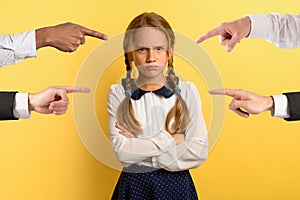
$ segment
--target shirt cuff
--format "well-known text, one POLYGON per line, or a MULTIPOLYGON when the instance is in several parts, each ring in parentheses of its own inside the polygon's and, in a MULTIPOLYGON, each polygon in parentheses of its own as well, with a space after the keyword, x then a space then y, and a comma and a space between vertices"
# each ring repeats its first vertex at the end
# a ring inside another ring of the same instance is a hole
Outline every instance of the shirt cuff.
POLYGON ((270 113, 273 115, 271 116, 282 118, 288 118, 290 117, 290 113, 289 109, 288 102, 286 95, 272 95, 272 97, 274 101, 274 113, 270 113))
POLYGON ((15 34, 11 36, 15 42, 16 44, 15 55, 15 59, 19 61, 28 58, 36 57, 37 52, 36 47, 35 30, 31 30, 29 31, 24 32, 17 34, 15 34))
POLYGON ((28 106, 28 93, 16 93, 15 98, 13 113, 15 118, 19 118, 28 119, 30 116, 30 114, 28 106))
POLYGON ((267 40, 270 29, 270 24, 268 16, 263 14, 259 14, 261 15, 248 15, 251 21, 251 30, 249 35, 248 38, 263 38, 267 40))

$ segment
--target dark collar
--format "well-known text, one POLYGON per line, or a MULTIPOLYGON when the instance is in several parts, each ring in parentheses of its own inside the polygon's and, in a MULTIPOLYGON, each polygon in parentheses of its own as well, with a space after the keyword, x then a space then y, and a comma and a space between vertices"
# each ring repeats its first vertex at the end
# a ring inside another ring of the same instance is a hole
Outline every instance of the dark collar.
MULTIPOLYGON (((131 91, 128 91, 128 92, 133 100, 139 100, 144 94, 148 92, 152 92, 160 96, 167 98, 171 97, 174 93, 175 92, 171 91, 164 86, 161 88, 157 90, 153 91, 147 91, 143 90, 140 88, 138 88, 134 80, 132 79, 130 84, 131 86, 131 91)), ((126 94, 126 80, 124 79, 122 79, 122 85, 126 94)), ((178 81, 178 77, 176 77, 177 79, 177 83, 178 81)))
POLYGON ((132 93, 131 98, 131 99, 135 100, 139 100, 143 95, 149 92, 155 93, 155 94, 166 98, 170 98, 174 93, 168 89, 164 86, 163 87, 157 90, 153 91, 147 91, 140 89, 142 88, 138 88, 132 93))

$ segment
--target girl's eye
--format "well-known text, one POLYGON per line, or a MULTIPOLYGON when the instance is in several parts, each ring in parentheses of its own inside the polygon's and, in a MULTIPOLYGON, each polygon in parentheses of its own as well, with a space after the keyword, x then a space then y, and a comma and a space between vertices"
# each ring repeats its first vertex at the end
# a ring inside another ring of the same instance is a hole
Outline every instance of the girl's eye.
POLYGON ((144 52, 148 49, 144 48, 139 48, 138 51, 143 52, 144 52))

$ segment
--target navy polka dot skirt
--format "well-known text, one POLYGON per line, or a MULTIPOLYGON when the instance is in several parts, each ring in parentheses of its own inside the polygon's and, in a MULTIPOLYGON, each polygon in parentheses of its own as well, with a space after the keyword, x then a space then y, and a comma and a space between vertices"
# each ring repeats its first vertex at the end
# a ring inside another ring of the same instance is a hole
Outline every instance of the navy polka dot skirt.
POLYGON ((130 167, 124 168, 120 176, 114 191, 112 198, 112 200, 196 200, 198 199, 194 184, 192 179, 188 170, 180 171, 176 172, 172 172, 162 169, 157 169, 144 166, 132 165, 130 167))

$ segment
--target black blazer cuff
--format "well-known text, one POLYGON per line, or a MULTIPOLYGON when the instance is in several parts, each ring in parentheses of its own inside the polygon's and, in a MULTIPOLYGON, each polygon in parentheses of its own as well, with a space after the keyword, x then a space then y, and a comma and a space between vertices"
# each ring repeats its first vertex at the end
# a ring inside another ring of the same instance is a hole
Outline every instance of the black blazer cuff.
POLYGON ((14 105, 15 99, 15 94, 18 92, 0 92, 0 120, 16 120, 19 118, 15 118, 13 114, 14 105))
POLYGON ((288 100, 288 104, 290 109, 290 116, 289 118, 285 118, 285 120, 290 121, 300 120, 300 92, 293 92, 289 93, 284 93, 284 95, 286 95, 288 100))

